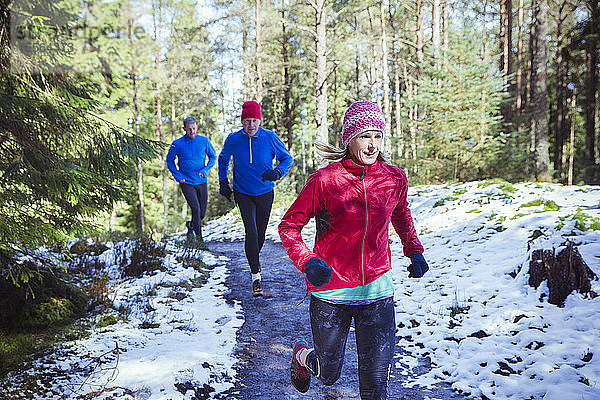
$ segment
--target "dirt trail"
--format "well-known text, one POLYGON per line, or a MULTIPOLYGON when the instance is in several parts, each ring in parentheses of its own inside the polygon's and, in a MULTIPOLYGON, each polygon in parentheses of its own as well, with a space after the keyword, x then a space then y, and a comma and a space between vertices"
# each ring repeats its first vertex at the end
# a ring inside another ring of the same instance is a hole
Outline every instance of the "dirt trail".
MULTIPOLYGON (((291 346, 295 338, 304 338, 312 344, 308 314, 309 298, 305 297, 304 278, 293 266, 281 244, 267 241, 261 252, 264 297, 252 298, 250 291, 250 275, 241 241, 209 243, 209 251, 229 258, 230 273, 225 282, 230 291, 226 296, 227 300, 240 301, 243 309, 245 321, 238 333, 235 354, 239 361, 235 368, 238 374, 235 387, 216 398, 237 400, 272 399, 359 399, 356 347, 353 331, 349 334, 342 374, 336 385, 326 387, 313 377, 309 391, 304 394, 299 393, 291 384, 289 376, 289 365, 292 350, 291 346)), ((433 389, 419 387, 404 388, 402 384, 411 373, 422 373, 428 369, 428 360, 421 360, 415 371, 393 366, 389 386, 389 400, 454 399, 465 399, 465 397, 452 391, 448 385, 442 384, 433 389)), ((396 348, 397 353, 402 352, 401 347, 396 348)))

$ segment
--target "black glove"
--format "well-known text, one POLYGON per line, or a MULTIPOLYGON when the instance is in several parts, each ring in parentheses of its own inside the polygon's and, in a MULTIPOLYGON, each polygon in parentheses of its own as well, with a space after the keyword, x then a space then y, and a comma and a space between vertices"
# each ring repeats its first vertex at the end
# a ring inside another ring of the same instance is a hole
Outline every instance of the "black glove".
POLYGON ((423 276, 429 269, 428 265, 423 256, 421 252, 414 251, 410 256, 411 260, 411 264, 406 268, 409 272, 409 278, 419 278, 423 276))
POLYGON ((219 182, 220 187, 218 192, 228 200, 231 201, 232 190, 231 189, 229 185, 228 179, 224 179, 219 182))
POLYGON ((262 176, 262 181, 266 181, 266 180, 270 181, 274 181, 278 180, 281 176, 281 171, 277 170, 270 169, 270 170, 265 171, 262 176))
POLYGON ((318 287, 324 286, 329 282, 333 272, 331 267, 327 266, 325 261, 317 257, 312 257, 305 263, 305 273, 308 280, 311 285, 318 287))

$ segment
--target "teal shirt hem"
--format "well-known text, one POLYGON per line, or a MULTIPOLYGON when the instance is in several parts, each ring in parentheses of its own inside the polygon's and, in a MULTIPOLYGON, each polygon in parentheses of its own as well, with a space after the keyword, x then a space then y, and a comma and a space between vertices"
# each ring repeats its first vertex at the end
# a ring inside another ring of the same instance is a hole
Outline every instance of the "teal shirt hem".
POLYGON ((349 288, 332 289, 328 290, 312 292, 311 294, 321 300, 344 303, 345 302, 352 302, 371 301, 393 296, 394 290, 392 275, 391 270, 389 270, 374 281, 366 285, 349 288))

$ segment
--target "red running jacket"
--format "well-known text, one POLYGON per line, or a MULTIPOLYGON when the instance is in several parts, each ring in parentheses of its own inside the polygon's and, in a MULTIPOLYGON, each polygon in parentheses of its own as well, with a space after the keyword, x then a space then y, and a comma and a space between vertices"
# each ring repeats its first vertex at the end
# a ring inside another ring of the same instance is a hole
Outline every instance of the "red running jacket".
POLYGON ((404 255, 408 256, 415 251, 423 252, 423 248, 417 236, 407 201, 408 184, 405 172, 401 169, 379 161, 367 166, 358 165, 350 159, 345 159, 320 169, 310 176, 298 197, 284 215, 278 227, 279 234, 285 249, 296 267, 303 273, 306 260, 315 256, 322 258, 333 270, 332 278, 326 286, 314 287, 307 281, 307 292, 353 287, 368 284, 391 269, 391 254, 388 241, 388 229, 390 221, 402 240, 404 255), (329 212, 329 226, 317 240, 312 252, 302 240, 301 231, 311 218, 324 209, 329 212))

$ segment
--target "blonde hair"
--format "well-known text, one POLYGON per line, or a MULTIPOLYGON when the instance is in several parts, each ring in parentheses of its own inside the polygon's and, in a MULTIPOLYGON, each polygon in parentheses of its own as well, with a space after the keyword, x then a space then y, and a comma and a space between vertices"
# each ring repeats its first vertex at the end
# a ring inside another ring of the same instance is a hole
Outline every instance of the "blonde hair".
MULTIPOLYGON (((335 162, 340 161, 346 158, 350 158, 350 154, 349 147, 342 149, 329 144, 318 141, 315 141, 314 145, 317 151, 318 156, 324 160, 335 162)), ((378 155, 377 160, 384 162, 387 162, 387 157, 381 150, 378 155)))

